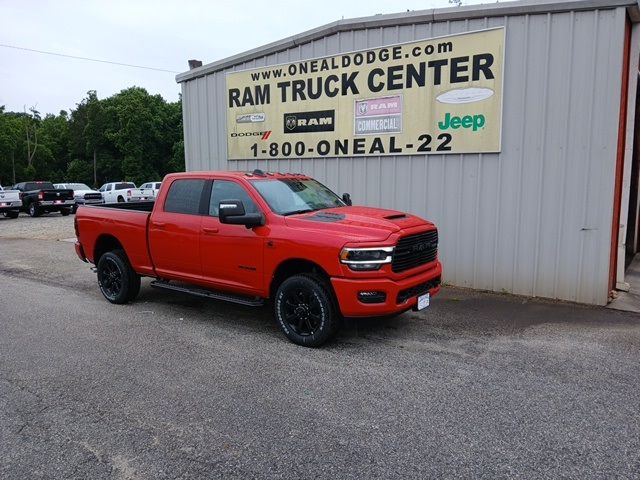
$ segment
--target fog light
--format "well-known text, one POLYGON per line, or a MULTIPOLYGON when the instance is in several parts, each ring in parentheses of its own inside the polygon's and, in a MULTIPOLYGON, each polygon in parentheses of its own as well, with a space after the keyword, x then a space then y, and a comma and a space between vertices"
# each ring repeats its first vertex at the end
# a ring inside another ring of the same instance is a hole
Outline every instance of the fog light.
POLYGON ((362 291, 358 293, 358 299, 361 303, 370 304, 384 303, 386 300, 386 293, 379 291, 362 291))

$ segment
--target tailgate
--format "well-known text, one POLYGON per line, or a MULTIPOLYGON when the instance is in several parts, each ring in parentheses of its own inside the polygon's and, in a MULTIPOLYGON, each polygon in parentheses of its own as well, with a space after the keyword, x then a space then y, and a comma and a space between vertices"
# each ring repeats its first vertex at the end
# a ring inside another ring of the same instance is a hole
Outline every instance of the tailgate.
POLYGON ((74 198, 73 190, 67 189, 59 189, 61 190, 55 189, 57 190, 42 190, 40 193, 43 195, 39 195, 39 199, 45 201, 73 200, 74 198))

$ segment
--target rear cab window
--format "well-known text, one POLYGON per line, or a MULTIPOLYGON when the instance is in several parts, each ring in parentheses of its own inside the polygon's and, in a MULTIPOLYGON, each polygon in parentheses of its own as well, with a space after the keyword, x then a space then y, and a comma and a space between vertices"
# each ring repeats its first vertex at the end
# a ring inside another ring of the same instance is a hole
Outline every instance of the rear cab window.
POLYGON ((206 185, 211 182, 204 179, 176 179, 170 186, 164 204, 164 211, 168 213, 174 213, 194 215, 202 215, 206 210, 206 201, 205 201, 207 190, 206 185))

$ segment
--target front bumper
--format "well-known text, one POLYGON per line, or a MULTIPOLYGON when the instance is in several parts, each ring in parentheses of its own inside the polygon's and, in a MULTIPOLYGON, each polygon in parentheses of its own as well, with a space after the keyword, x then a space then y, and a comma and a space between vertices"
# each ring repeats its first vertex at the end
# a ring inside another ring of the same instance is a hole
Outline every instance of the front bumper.
POLYGON ((348 317, 370 317, 397 314, 415 307, 417 303, 417 296, 428 291, 432 296, 438 293, 440 289, 439 285, 442 272, 441 262, 434 262, 433 266, 427 270, 398 281, 385 278, 377 279, 363 279, 331 278, 331 282, 338 300, 342 315, 348 317), (383 292, 387 295, 384 301, 380 303, 364 303, 358 299, 359 292, 383 292))
POLYGON ((75 200, 76 205, 91 205, 102 204, 103 202, 102 198, 98 199, 81 199, 79 198, 75 200))

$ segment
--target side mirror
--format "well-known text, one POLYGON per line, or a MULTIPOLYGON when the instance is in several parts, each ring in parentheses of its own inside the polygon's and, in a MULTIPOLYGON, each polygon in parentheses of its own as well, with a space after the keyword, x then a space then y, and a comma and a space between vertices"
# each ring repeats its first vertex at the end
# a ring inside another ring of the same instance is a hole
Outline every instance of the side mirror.
POLYGON ((343 193, 342 198, 346 205, 350 206, 352 205, 352 201, 349 193, 343 193))
POLYGON ((264 216, 260 213, 246 213, 244 206, 242 201, 233 199, 228 200, 224 200, 219 203, 219 219, 221 223, 226 224, 244 225, 248 228, 264 225, 264 216))

